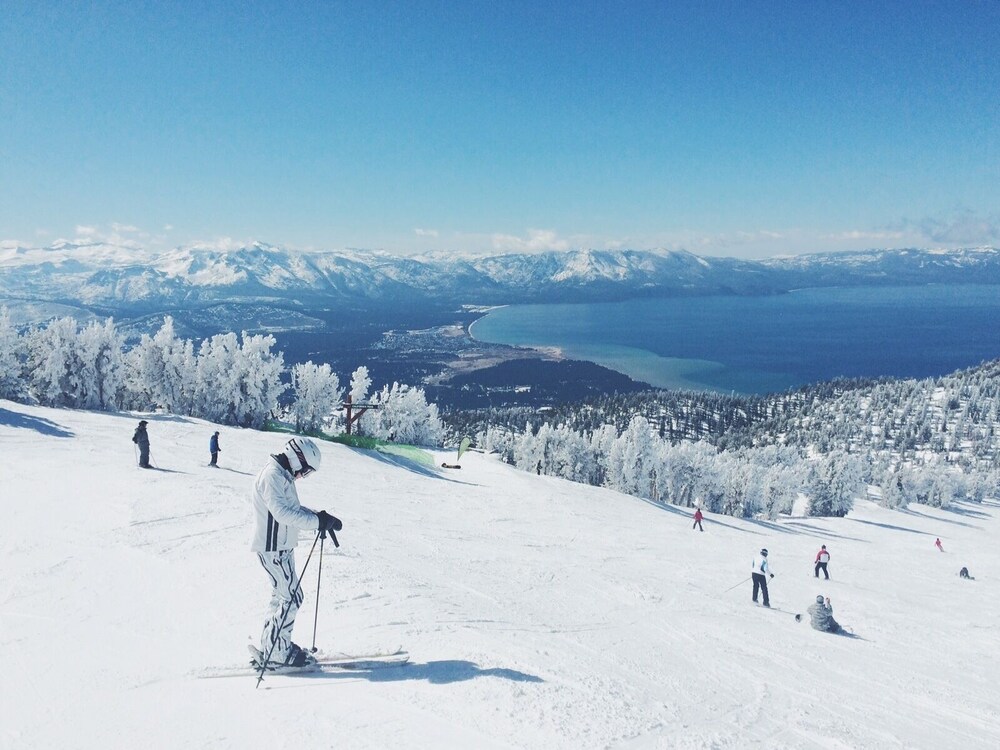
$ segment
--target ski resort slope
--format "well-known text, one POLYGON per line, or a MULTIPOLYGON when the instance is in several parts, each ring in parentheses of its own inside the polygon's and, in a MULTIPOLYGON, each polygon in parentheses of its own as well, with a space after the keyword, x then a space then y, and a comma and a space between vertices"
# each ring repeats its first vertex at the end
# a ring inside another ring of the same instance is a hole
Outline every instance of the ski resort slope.
MULTIPOLYGON (((412 662, 401 668, 265 678, 202 679, 206 668, 244 664, 249 641, 258 637, 269 593, 266 575, 249 549, 248 490, 259 467, 285 440, 279 435, 221 427, 221 469, 206 467, 212 424, 175 416, 147 415, 155 470, 138 470, 130 440, 138 417, 35 408, 4 401, 0 403, 0 508, 0 748, 747 748, 994 748, 1000 746, 1000 550, 1000 507, 965 505, 949 512, 919 507, 896 513, 865 504, 845 519, 789 518, 772 524, 706 515, 704 534, 691 529, 690 514, 609 491, 521 472, 479 453, 465 454, 460 470, 429 469, 391 457, 324 442, 323 470, 297 484, 303 504, 341 516, 340 549, 325 544, 316 641, 323 650, 362 653, 404 646, 412 662), (831 597, 837 619, 855 631, 856 639, 820 633, 794 620, 820 594, 831 597), (763 546, 770 550, 772 612, 750 603, 750 559, 763 546), (832 554, 830 582, 813 578, 812 560, 823 542, 832 554), (965 565, 977 581, 957 577, 965 565)), ((304 576, 305 601, 296 623, 295 640, 312 645, 319 548, 304 576)), ((306 533, 296 553, 300 572, 313 539, 306 533)))

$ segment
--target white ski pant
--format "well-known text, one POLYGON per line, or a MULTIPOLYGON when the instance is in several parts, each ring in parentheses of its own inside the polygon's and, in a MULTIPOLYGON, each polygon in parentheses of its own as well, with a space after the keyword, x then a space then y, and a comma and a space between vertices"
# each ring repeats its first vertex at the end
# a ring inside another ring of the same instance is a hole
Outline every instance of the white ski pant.
POLYGON ((287 661, 291 645, 291 636, 297 611, 303 600, 303 596, 295 570, 294 550, 280 550, 282 551, 258 553, 258 557, 272 584, 272 592, 267 615, 261 636, 260 649, 265 656, 274 644, 271 661, 281 664, 287 661))

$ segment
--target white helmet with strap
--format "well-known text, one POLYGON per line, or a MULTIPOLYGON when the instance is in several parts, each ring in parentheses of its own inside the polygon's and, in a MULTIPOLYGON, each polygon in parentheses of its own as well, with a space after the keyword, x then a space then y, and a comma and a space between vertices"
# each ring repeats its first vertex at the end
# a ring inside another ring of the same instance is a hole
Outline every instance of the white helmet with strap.
POLYGON ((299 474, 303 476, 319 469, 322 461, 322 455, 316 443, 312 439, 305 437, 296 437, 289 440, 285 445, 284 454, 287 458, 293 474, 299 474))

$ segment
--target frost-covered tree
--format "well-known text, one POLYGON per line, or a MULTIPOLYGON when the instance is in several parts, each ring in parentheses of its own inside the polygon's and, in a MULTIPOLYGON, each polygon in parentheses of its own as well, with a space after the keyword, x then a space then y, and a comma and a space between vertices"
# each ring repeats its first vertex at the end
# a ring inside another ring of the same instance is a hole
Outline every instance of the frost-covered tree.
POLYGON ((339 412, 342 393, 338 376, 333 372, 329 364, 315 364, 310 361, 303 364, 296 364, 291 371, 291 383, 295 398, 288 410, 298 432, 322 430, 339 412))
POLYGON ((79 406, 86 409, 97 410, 111 410, 118 407, 125 379, 125 367, 123 351, 124 339, 116 330, 113 320, 109 318, 103 324, 93 321, 79 331, 77 345, 80 383, 79 406))
POLYGON ((172 317, 165 316, 163 323, 154 335, 143 334, 139 342, 126 356, 127 371, 126 378, 127 386, 132 395, 132 404, 138 408, 160 408, 173 413, 190 413, 195 409, 193 376, 196 365, 193 361, 193 345, 179 338, 176 334, 172 317))
POLYGON ((281 383, 280 377, 284 367, 282 354, 270 351, 276 340, 270 335, 250 335, 243 331, 242 344, 234 333, 220 334, 203 341, 199 349, 197 361, 197 386, 195 400, 195 410, 198 415, 216 422, 257 428, 263 425, 276 407, 278 398, 287 386, 281 383))
POLYGON ((23 396, 24 391, 23 374, 23 363, 25 355, 24 342, 17 332, 6 307, 1 307, 0 312, 0 398, 11 399, 15 400, 23 396))
POLYGON ((809 476, 807 491, 810 499, 809 506, 809 516, 845 516, 853 507, 854 498, 864 492, 863 469, 858 457, 838 450, 816 460, 809 476))
POLYGON ((652 469, 653 439, 648 421, 643 416, 634 416, 626 429, 612 445, 609 456, 607 474, 607 485, 622 492, 645 498, 652 497, 652 469))
POLYGON ((82 365, 78 357, 77 324, 73 318, 65 317, 50 322, 46 327, 31 330, 28 335, 27 345, 28 355, 29 387, 31 395, 42 405, 56 407, 78 407, 81 395, 81 377, 82 365))
POLYGON ((516 467, 525 471, 541 474, 544 464, 544 446, 537 439, 530 424, 527 424, 524 431, 515 438, 513 446, 513 460, 516 467))
POLYGON ((350 387, 350 395, 352 403, 363 403, 368 397, 370 387, 372 382, 369 373, 368 368, 364 366, 360 366, 352 373, 350 387))
POLYGON ((368 414, 364 433, 380 439, 422 445, 439 445, 443 437, 443 428, 438 412, 437 405, 428 403, 423 389, 394 383, 391 387, 385 386, 372 400, 378 407, 368 414))

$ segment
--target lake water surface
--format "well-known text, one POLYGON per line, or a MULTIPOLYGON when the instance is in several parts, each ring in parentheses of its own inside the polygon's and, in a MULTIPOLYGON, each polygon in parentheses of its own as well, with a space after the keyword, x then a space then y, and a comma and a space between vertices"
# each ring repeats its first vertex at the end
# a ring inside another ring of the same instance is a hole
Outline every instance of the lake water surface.
POLYGON ((881 287, 808 289, 770 297, 702 297, 636 300, 594 304, 519 305, 497 309, 474 323, 471 334, 480 341, 524 346, 557 347, 569 358, 589 360, 658 387, 765 393, 840 376, 923 377, 941 375, 1000 356, 1000 287, 935 285, 918 287, 881 287))

